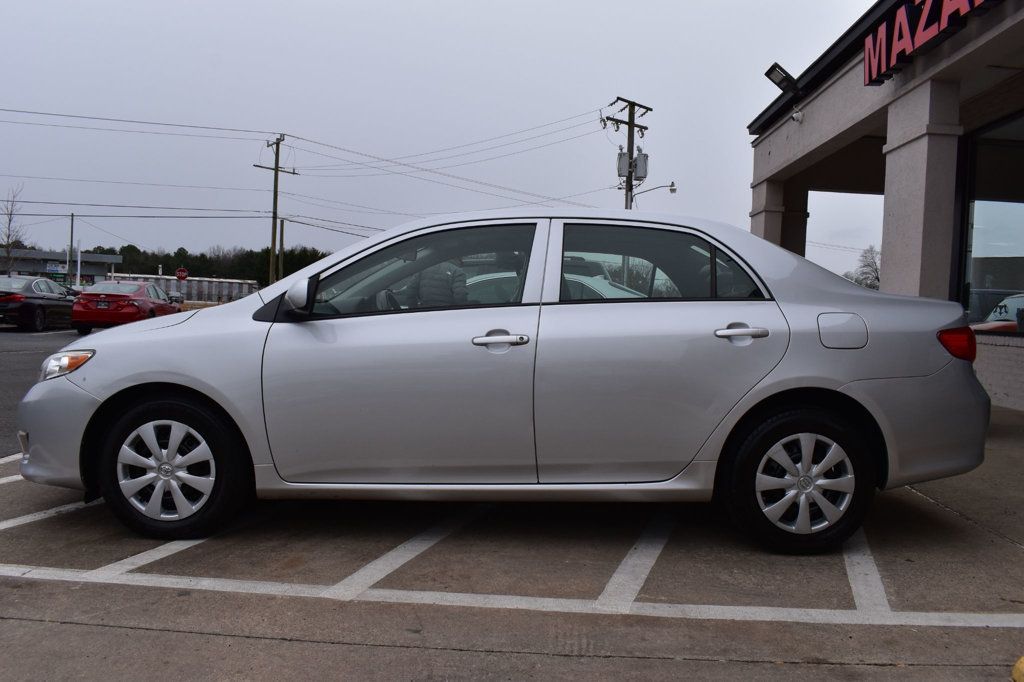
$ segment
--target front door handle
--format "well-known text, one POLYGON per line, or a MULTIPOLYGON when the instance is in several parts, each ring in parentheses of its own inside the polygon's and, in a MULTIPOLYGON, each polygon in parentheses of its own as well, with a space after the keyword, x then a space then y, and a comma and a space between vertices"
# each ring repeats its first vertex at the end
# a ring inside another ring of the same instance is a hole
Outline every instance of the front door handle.
POLYGON ((714 335, 719 338, 751 337, 752 338, 763 338, 769 336, 769 330, 764 328, 758 328, 740 327, 738 328, 733 328, 719 329, 714 332, 714 335))
POLYGON ((476 346, 485 346, 502 344, 515 345, 515 346, 527 344, 530 340, 528 335, 520 334, 511 334, 507 335, 496 335, 473 337, 472 344, 476 346))

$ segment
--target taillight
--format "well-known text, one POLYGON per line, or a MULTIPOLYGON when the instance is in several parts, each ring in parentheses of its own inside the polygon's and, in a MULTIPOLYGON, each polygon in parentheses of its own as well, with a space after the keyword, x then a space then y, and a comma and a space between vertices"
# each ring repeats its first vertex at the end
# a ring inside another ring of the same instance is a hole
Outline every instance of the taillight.
POLYGON ((140 308, 140 301, 134 300, 129 300, 125 302, 128 306, 129 305, 133 306, 137 308, 140 308))
POLYGON ((977 354, 975 332, 969 327, 958 327, 960 328, 947 329, 939 331, 937 335, 940 342, 949 353, 955 357, 970 362, 974 362, 977 354))
POLYGON ((5 296, 0 296, 0 302, 20 302, 25 300, 25 296, 20 294, 12 294, 5 296))

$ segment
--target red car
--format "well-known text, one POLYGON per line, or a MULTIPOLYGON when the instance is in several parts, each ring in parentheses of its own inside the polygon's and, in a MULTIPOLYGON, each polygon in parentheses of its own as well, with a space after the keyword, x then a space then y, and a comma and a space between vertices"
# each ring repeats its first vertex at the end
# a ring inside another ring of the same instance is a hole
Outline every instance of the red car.
POLYGON ((170 302, 166 293, 157 286, 145 282, 131 281, 105 281, 88 288, 77 297, 72 308, 72 326, 82 335, 90 333, 94 327, 109 327, 153 317, 180 312, 180 306, 170 302))

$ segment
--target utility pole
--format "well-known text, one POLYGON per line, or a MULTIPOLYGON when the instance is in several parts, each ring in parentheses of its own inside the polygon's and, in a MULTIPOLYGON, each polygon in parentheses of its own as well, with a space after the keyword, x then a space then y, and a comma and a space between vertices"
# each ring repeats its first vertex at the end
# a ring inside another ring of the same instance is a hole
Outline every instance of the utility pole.
MULTIPOLYGON (((620 126, 627 126, 627 148, 625 154, 626 165, 624 177, 625 203, 625 209, 633 209, 634 184, 637 173, 637 160, 634 154, 635 144, 635 132, 639 130, 639 137, 643 137, 648 127, 637 123, 636 119, 654 111, 652 108, 622 97, 618 97, 610 106, 620 103, 624 104, 616 113, 628 110, 626 121, 613 117, 605 117, 603 121, 612 123, 617 131, 620 126)), ((644 174, 641 180, 646 177, 646 168, 644 174)), ((620 177, 624 176, 621 169, 620 177)))
POLYGON ((285 253, 284 230, 285 232, 285 219, 281 218, 279 222, 280 228, 279 233, 279 257, 277 262, 278 268, 278 280, 283 279, 284 275, 284 266, 283 261, 285 253))
POLYGON ((74 242, 74 213, 70 213, 70 233, 68 249, 68 255, 66 261, 66 272, 67 280, 70 281, 70 268, 74 242))
POLYGON ((273 171, 273 190, 271 232, 271 239, 269 259, 269 271, 268 284, 276 282, 278 270, 276 251, 277 253, 278 203, 279 173, 282 172, 294 175, 299 175, 294 169, 290 170, 280 168, 280 146, 286 137, 280 133, 275 140, 266 142, 267 147, 274 146, 274 166, 270 167, 258 164, 253 164, 254 167, 273 171))

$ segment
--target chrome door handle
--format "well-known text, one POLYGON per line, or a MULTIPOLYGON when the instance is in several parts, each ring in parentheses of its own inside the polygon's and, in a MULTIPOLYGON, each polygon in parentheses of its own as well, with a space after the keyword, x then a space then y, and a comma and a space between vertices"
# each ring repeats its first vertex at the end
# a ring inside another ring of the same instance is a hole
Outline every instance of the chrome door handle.
POLYGON ((719 338, 749 337, 754 338, 763 338, 769 336, 769 329, 742 327, 740 328, 733 328, 719 329, 714 332, 714 335, 719 338))
POLYGON ((483 346, 503 344, 516 345, 523 345, 529 343, 529 336, 522 334, 516 334, 512 335, 498 335, 473 337, 472 344, 478 346, 483 346))

